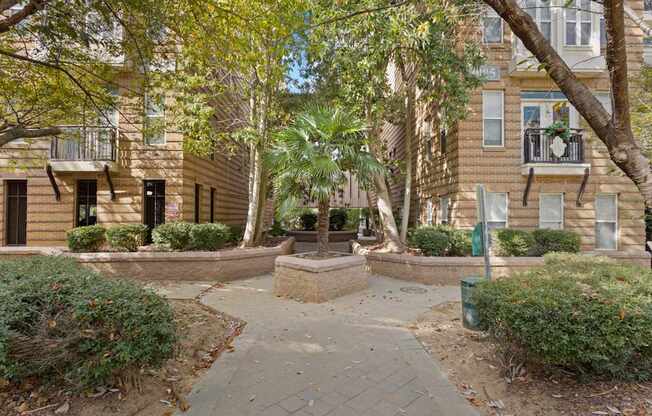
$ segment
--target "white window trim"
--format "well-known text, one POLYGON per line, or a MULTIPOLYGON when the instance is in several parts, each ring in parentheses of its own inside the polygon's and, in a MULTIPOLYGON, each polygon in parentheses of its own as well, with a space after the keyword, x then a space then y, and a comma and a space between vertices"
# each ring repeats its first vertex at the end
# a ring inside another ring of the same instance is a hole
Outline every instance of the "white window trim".
POLYGON ((542 225, 541 212, 542 214, 542 200, 543 200, 542 196, 559 196, 561 201, 561 224, 559 229, 563 231, 565 224, 565 195, 562 191, 561 193, 539 193, 539 219, 538 228, 543 228, 542 225))
POLYGON ((608 193, 602 192, 596 194, 596 199, 594 202, 594 213, 595 217, 594 232, 594 247, 596 251, 600 251, 611 252, 619 250, 620 242, 619 212, 619 195, 616 193, 608 193), (598 220, 597 211, 597 196, 615 196, 615 208, 616 212, 615 219, 615 237, 616 245, 614 249, 608 248, 598 248, 597 227, 597 223, 613 223, 613 221, 602 221, 598 220))
POLYGON ((433 207, 432 198, 427 198, 426 203, 426 225, 433 225, 433 213, 434 215, 433 207))
MULTIPOLYGON (((509 218, 510 206, 509 192, 486 192, 486 194, 505 194, 506 203, 506 207, 505 214, 506 212, 505 224, 505 228, 509 228, 509 218)), ((487 215, 488 211, 486 206, 485 207, 485 215, 487 215)), ((492 222, 494 221, 490 221, 487 217, 487 223, 492 222)), ((486 195, 485 196, 485 205, 486 205, 486 199, 486 195)), ((480 218, 478 218, 478 221, 480 221, 480 218)))
POLYGON ((505 110, 504 95, 504 91, 500 90, 483 90, 482 93, 482 148, 505 148, 505 110), (498 120, 498 118, 493 118, 485 117, 484 111, 484 107, 485 97, 486 93, 499 93, 501 100, 502 117, 499 119, 501 122, 501 141, 502 141, 500 145, 494 145, 486 144, 485 130, 484 123, 485 120, 498 120))
MULTIPOLYGON (((144 121, 146 124, 149 119, 162 119, 165 124, 165 95, 163 98, 163 112, 159 115, 150 115, 148 111, 148 103, 149 95, 145 94, 144 98, 145 102, 144 115, 144 121)), ((143 135, 143 140, 146 145, 151 146, 163 146, 167 145, 167 132, 164 127, 162 134, 163 139, 161 143, 150 143, 149 139, 147 135, 143 135)))
POLYGON ((450 198, 447 194, 439 197, 438 211, 437 220, 438 225, 448 224, 450 223, 449 219, 450 215, 450 198), (446 201, 446 208, 445 223, 444 220, 444 214, 443 210, 444 206, 443 202, 446 201))
MULTIPOLYGON (((594 24, 592 2, 588 3, 592 10, 584 11, 581 7, 581 0, 575 0, 575 6, 576 16, 574 21, 576 37, 576 44, 567 44, 567 27, 566 23, 568 22, 567 15, 568 9, 564 10, 563 17, 563 26, 562 30, 563 42, 564 47, 570 49, 582 50, 593 49, 592 40, 594 33, 594 24), (581 44, 581 27, 582 23, 587 23, 582 20, 583 14, 588 14, 590 27, 589 36, 589 42, 585 45, 581 44)), ((598 42, 600 42, 600 33, 598 33, 598 42)))
POLYGON ((485 12, 482 22, 482 43, 486 45, 499 45, 504 43, 504 25, 503 20, 493 9, 489 8, 485 12), (484 17, 498 18, 500 25, 500 41, 494 41, 490 42, 486 41, 485 31, 486 27, 484 23, 484 17))

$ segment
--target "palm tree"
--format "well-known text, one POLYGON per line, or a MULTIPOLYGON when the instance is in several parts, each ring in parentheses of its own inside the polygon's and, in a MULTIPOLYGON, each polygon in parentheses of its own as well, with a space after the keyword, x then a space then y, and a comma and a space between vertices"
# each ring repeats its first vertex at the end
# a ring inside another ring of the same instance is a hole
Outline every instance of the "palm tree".
POLYGON ((385 168, 367 151, 366 127, 364 122, 351 114, 339 109, 320 106, 312 106, 300 113, 289 127, 279 133, 272 152, 272 161, 276 175, 274 180, 275 192, 279 200, 286 204, 295 204, 301 200, 316 201, 318 206, 318 255, 324 256, 329 250, 328 242, 330 198, 347 180, 347 172, 356 175, 362 186, 370 183, 374 174, 383 173, 385 168))

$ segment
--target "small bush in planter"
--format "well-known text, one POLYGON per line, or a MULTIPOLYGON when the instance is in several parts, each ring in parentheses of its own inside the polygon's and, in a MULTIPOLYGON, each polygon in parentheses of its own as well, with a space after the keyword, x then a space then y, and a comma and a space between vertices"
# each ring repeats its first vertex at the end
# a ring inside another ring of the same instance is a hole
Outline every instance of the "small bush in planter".
POLYGON ((329 222, 329 231, 339 231, 343 230, 347 222, 347 210, 343 208, 336 208, 330 210, 329 217, 330 221, 329 222))
POLYGON ((144 244, 147 234, 147 226, 140 224, 126 224, 110 227, 106 232, 107 240, 110 246, 116 250, 134 252, 138 250, 138 248, 144 244))
POLYGON ((582 378, 601 377, 649 380, 652 375, 652 277, 651 269, 617 263, 611 259, 562 253, 545 255, 545 266, 508 278, 479 284, 474 296, 482 327, 496 340, 501 349, 526 361, 549 368, 562 368, 573 372, 582 378))
POLYGON ((158 367, 172 356, 177 337, 173 313, 168 303, 152 291, 144 289, 135 283, 105 278, 80 266, 72 259, 61 257, 45 257, 37 256, 13 261, 0 261, 0 378, 19 382, 31 378, 37 378, 56 385, 69 385, 81 389, 89 389, 115 381, 115 377, 139 371, 144 367, 158 367))
POLYGON ((494 232, 497 241, 496 248, 496 254, 499 256, 509 256, 522 257, 531 255, 535 240, 531 232, 525 230, 509 229, 499 229, 494 232))
POLYGON ((193 224, 185 222, 171 222, 169 223, 165 223, 158 226, 152 231, 152 238, 155 245, 175 250, 185 250, 189 248, 190 244, 190 231, 193 224))
POLYGON ((105 233, 105 229, 98 225, 88 226, 78 227, 68 231, 67 234, 67 244, 69 249, 74 252, 94 252, 99 250, 106 241, 105 233))
POLYGON ((229 230, 229 243, 237 244, 241 241, 242 241, 245 229, 242 225, 230 225, 228 226, 229 230))
POLYGON ((447 256, 453 256, 457 257, 470 256, 472 253, 471 231, 457 229, 449 225, 438 225, 433 228, 444 233, 448 236, 449 242, 449 246, 446 253, 447 256))
POLYGON ((538 256, 542 256, 551 252, 580 253, 581 239, 580 235, 572 231, 545 229, 537 229, 532 232, 534 240, 534 244, 532 248, 531 255, 538 256))
POLYGON ((312 212, 306 212, 301 215, 299 219, 300 219, 301 226, 303 231, 314 231, 317 221, 317 214, 312 212))
POLYGON ((228 226, 218 223, 206 223, 204 224, 193 224, 190 230, 190 245, 195 250, 213 251, 222 248, 230 239, 230 230, 228 226))
POLYGON ((413 230, 410 235, 410 244, 419 249, 427 256, 444 256, 447 252, 450 243, 448 235, 435 227, 429 226, 425 226, 413 230))
POLYGON ((269 235, 273 237, 279 237, 287 235, 287 231, 282 225, 280 221, 275 221, 269 231, 269 235))

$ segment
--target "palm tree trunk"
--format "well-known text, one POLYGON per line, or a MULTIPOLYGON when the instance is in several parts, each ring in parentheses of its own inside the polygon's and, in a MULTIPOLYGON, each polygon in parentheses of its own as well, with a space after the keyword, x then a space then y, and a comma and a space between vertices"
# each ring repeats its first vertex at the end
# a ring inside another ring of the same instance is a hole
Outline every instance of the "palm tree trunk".
POLYGON ((329 199, 324 201, 320 201, 318 205, 318 251, 317 249, 319 255, 326 255, 329 251, 329 213, 330 203, 329 199))

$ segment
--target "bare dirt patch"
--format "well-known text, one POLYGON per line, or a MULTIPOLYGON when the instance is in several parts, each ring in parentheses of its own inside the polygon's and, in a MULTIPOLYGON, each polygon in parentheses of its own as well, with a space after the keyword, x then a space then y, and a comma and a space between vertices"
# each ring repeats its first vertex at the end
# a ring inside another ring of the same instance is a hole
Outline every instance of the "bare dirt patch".
POLYGON ((0 380, 0 416, 30 415, 45 416, 96 416, 101 415, 124 416, 151 416, 172 415, 178 409, 185 410, 188 406, 184 397, 189 393, 193 384, 204 371, 209 368, 222 352, 232 350, 230 344, 243 328, 244 322, 220 313, 193 300, 187 301, 171 301, 174 310, 180 338, 175 358, 169 360, 163 368, 156 370, 146 370, 124 379, 117 386, 108 386, 94 391, 74 394, 68 390, 55 387, 37 387, 37 380, 17 385, 8 385, 0 380))
POLYGON ((524 368, 516 379, 510 383, 503 377, 502 364, 496 353, 495 345, 481 333, 464 329, 461 320, 461 305, 456 302, 437 306, 421 317, 412 329, 434 358, 438 360, 461 394, 484 415, 519 416, 597 416, 618 415, 633 416, 652 415, 652 383, 601 382, 581 383, 570 375, 561 373, 549 374, 535 368, 524 368))

